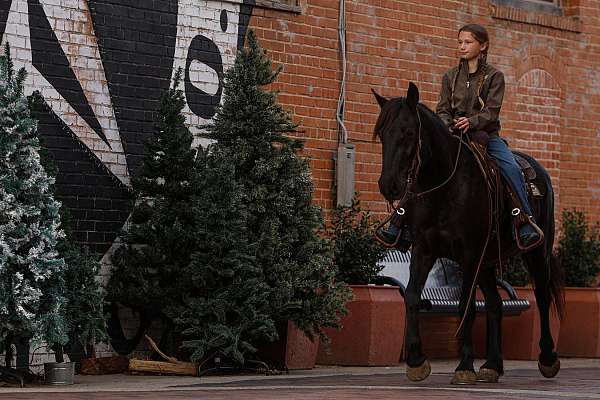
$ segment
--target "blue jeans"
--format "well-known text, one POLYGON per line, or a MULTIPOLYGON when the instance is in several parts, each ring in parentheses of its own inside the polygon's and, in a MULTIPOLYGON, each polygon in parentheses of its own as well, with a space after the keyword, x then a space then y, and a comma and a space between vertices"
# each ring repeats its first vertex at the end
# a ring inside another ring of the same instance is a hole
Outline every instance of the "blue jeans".
POLYGON ((503 140, 498 136, 494 135, 490 136, 487 148, 487 152, 495 159, 502 174, 506 180, 508 180, 511 186, 516 193, 525 210, 521 210, 531 217, 532 212, 526 193, 526 184, 522 172, 509 148, 503 140))

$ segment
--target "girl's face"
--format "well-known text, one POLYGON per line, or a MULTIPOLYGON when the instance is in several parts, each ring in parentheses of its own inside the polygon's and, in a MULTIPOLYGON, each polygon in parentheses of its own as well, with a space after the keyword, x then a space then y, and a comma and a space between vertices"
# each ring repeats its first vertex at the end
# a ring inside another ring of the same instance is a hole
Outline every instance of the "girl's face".
POLYGON ((458 39, 458 48, 460 55, 461 59, 470 60, 476 59, 482 51, 484 51, 487 47, 487 43, 482 44, 476 40, 472 33, 467 31, 460 31, 458 39))

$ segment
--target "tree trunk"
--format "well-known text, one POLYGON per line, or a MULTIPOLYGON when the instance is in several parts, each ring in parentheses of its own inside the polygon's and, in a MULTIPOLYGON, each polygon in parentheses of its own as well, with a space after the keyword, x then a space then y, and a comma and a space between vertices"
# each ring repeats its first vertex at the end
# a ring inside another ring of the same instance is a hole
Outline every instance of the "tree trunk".
POLYGON ((12 361, 14 353, 12 348, 13 336, 12 334, 8 334, 5 339, 4 343, 5 351, 5 366, 8 368, 12 368, 12 361))

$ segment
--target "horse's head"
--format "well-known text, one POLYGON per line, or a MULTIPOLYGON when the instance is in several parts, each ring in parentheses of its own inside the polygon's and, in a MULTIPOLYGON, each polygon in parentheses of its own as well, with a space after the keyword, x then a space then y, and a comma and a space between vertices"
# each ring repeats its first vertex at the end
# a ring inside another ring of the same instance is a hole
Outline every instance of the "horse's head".
POLYGON ((416 174, 414 162, 418 151, 420 136, 420 122, 417 107, 419 100, 419 93, 417 87, 411 82, 409 86, 406 98, 399 98, 387 99, 373 92, 381 109, 375 128, 375 135, 380 138, 382 145, 382 168, 379 180, 379 190, 388 201, 397 200, 406 192, 407 179, 411 174, 416 174))

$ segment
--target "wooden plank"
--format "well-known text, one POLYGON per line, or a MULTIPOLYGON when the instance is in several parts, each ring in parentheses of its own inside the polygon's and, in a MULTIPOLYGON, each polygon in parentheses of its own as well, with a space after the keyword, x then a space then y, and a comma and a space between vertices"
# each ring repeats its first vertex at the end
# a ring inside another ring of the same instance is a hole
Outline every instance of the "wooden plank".
POLYGON ((131 359, 129 362, 129 371, 133 373, 151 373, 167 375, 175 375, 198 376, 198 365, 194 363, 184 362, 168 362, 145 360, 131 359))

